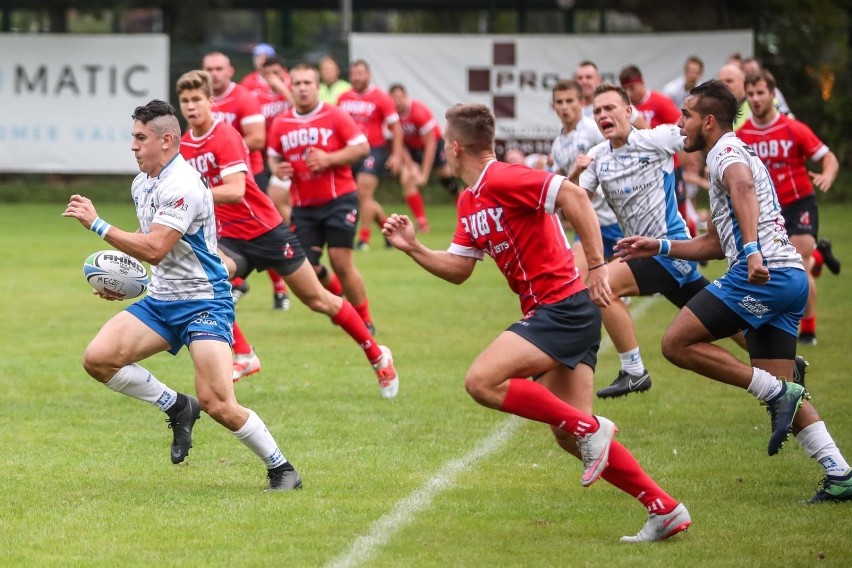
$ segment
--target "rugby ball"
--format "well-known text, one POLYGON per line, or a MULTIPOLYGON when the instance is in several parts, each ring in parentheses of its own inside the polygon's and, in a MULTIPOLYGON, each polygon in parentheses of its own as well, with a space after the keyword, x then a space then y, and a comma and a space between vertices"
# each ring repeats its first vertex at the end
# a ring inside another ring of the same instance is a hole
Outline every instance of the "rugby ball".
POLYGON ((145 293, 150 282, 147 270, 141 262, 133 257, 117 250, 103 250, 91 254, 86 259, 83 266, 83 273, 90 286, 100 293, 110 294, 122 299, 130 299, 135 298, 145 293))

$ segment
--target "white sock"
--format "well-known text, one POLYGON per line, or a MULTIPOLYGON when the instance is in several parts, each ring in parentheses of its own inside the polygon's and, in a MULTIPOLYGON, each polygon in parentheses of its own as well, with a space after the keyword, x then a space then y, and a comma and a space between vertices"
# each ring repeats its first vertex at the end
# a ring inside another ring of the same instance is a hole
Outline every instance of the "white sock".
POLYGON ((146 369, 135 363, 121 368, 111 380, 106 383, 107 387, 116 392, 141 400, 148 402, 156 406, 161 410, 165 411, 173 406, 177 399, 177 393, 159 381, 146 369))
POLYGON ((618 353, 621 361, 622 370, 633 375, 641 376, 644 372, 645 369, 640 352, 639 347, 637 347, 629 351, 622 353, 618 353))
POLYGON ((783 387, 783 383, 778 379, 769 373, 759 368, 753 368, 753 374, 752 381, 746 390, 760 401, 767 401, 778 395, 783 387))
POLYGON ((288 462, 283 455, 274 439, 267 429, 264 423, 256 413, 249 409, 249 417, 245 424, 238 430, 232 433, 239 440, 262 460, 268 469, 272 469, 288 462))
POLYGON ((818 421, 801 430, 795 437, 797 441, 811 458, 816 459, 829 476, 842 476, 848 471, 849 465, 841 454, 823 421, 818 421))

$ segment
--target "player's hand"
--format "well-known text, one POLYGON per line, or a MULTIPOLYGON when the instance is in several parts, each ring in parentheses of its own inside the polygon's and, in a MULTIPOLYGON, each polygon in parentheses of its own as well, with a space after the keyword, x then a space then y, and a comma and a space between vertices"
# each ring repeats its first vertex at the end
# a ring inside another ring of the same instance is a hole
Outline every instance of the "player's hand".
POLYGON ((764 265, 762 254, 758 253, 748 256, 748 282, 752 284, 763 285, 767 283, 770 279, 770 275, 768 267, 764 265))
POLYGON ((583 154, 579 154, 572 165, 567 175, 568 179, 574 179, 578 176, 590 166, 593 161, 588 155, 583 154))
POLYGON ((398 153, 392 153, 387 159, 385 168, 389 170, 395 175, 399 175, 405 161, 403 156, 398 153))
POLYGON ((275 168, 274 175, 282 180, 287 180, 291 178, 294 173, 294 169, 293 165, 289 162, 280 162, 275 168))
POLYGON ((809 171, 809 175, 812 181, 813 185, 817 186, 821 191, 826 192, 831 188, 833 181, 823 174, 809 171))
POLYGON ((330 155, 325 151, 315 148, 309 148, 305 161, 307 168, 313 173, 321 172, 330 167, 332 164, 330 155))
POLYGON ((611 303, 612 292, 608 280, 608 266, 604 265, 592 270, 588 273, 587 284, 590 293, 590 297, 593 302, 600 307, 608 307, 611 303))
POLYGON ((412 249, 416 240, 414 226, 410 219, 407 215, 401 215, 393 213, 387 218, 382 228, 382 232, 390 244, 401 251, 406 252, 412 249))
POLYGON ((626 262, 632 259, 652 257, 658 255, 660 248, 660 241, 654 238, 638 236, 625 237, 619 240, 614 247, 615 252, 614 256, 622 262, 626 262))
POLYGON ((120 301, 126 298, 116 295, 112 294, 107 291, 103 292, 99 292, 98 290, 92 289, 93 295, 94 295, 106 300, 111 301, 120 301))
POLYGON ((96 210, 91 201, 87 198, 76 194, 71 196, 65 211, 62 214, 63 217, 69 217, 76 218, 85 228, 90 229, 93 223, 98 217, 96 210))

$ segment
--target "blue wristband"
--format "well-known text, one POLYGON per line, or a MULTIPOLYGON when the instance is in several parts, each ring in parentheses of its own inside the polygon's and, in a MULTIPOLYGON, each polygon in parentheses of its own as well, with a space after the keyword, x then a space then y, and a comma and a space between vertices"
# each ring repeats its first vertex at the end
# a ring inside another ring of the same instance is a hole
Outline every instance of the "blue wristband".
POLYGON ((746 243, 743 247, 743 252, 746 258, 747 258, 753 254, 760 252, 758 246, 757 242, 751 241, 753 242, 746 243))
POLYGON ((671 246, 670 240, 666 239, 659 239, 660 243, 660 248, 658 254, 664 256, 668 256, 671 246))
POLYGON ((107 222, 99 217, 96 218, 89 229, 94 232, 100 236, 100 237, 104 238, 109 230, 112 226, 107 222))

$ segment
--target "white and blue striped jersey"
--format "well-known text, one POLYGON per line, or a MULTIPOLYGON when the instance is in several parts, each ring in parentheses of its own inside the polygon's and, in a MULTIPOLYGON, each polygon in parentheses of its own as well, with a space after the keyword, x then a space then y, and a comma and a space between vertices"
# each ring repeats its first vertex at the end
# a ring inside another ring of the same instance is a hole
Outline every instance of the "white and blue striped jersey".
POLYGON ((600 185, 606 200, 615 213, 624 235, 683 240, 688 238, 685 222, 678 212, 675 189, 674 154, 683 148, 683 139, 676 125, 660 125, 653 129, 645 130, 632 130, 625 145, 619 148, 613 148, 610 142, 606 141, 594 147, 589 154, 594 162, 580 175, 579 185, 591 193, 600 185))
MULTIPOLYGON (((579 155, 588 153, 595 146, 605 140, 594 120, 586 116, 581 116, 574 130, 567 132, 562 131, 553 141, 551 152, 555 165, 561 170, 563 174, 567 174, 579 155)), ((590 199, 601 227, 613 225, 618 223, 615 214, 606 202, 600 189, 590 194, 590 199)))
POLYGON ((731 267, 745 260, 741 231, 732 206, 729 188, 725 186, 723 176, 726 168, 732 164, 741 163, 749 167, 752 172, 759 211, 758 224, 758 246, 767 265, 771 267, 788 267, 804 269, 801 257, 789 240, 773 183, 766 167, 750 146, 738 138, 734 133, 730 132, 723 135, 709 152, 706 159, 708 171, 711 212, 712 220, 718 232, 724 253, 731 267))
POLYGON ((162 301, 229 298, 231 294, 227 271, 217 252, 216 225, 212 194, 195 170, 179 153, 165 166, 156 178, 141 172, 133 181, 131 190, 141 231, 147 234, 154 223, 170 227, 183 235, 173 248, 158 265, 151 267, 151 282, 148 293, 154 299, 162 301))

